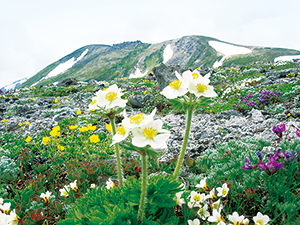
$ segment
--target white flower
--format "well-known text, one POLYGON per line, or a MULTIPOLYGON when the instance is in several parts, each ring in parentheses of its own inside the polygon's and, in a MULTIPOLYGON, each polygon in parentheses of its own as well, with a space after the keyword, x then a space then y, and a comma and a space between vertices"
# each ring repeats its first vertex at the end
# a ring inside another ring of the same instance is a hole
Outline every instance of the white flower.
POLYGON ((115 185, 113 181, 112 181, 110 177, 107 182, 106 180, 106 188, 109 189, 114 187, 115 185))
POLYGON ((184 203, 185 205, 185 202, 183 198, 181 198, 181 196, 183 192, 180 192, 176 193, 176 198, 175 196, 174 200, 178 206, 179 205, 181 208, 184 203))
POLYGON ((248 220, 247 218, 243 220, 242 223, 244 225, 248 225, 250 223, 249 218, 248 220))
POLYGON ((143 77, 147 74, 148 70, 146 72, 142 73, 138 67, 135 72, 135 74, 130 74, 128 78, 130 79, 135 78, 139 78, 143 77))
POLYGON ((152 148, 156 149, 167 148, 167 144, 166 142, 170 135, 170 133, 168 130, 162 129, 163 122, 160 120, 154 120, 143 126, 137 128, 133 128, 132 130, 133 136, 132 140, 132 144, 138 147, 144 147, 149 144, 152 148))
POLYGON ((9 202, 10 203, 5 203, 1 205, 0 204, 0 208, 4 213, 8 213, 10 211, 11 203, 9 202))
POLYGON ((235 211, 232 215, 228 215, 228 217, 229 221, 233 223, 234 225, 238 225, 242 223, 245 217, 242 215, 243 216, 238 216, 240 215, 236 212, 235 211))
POLYGON ((208 205, 203 205, 205 206, 201 207, 197 213, 201 218, 202 220, 206 220, 206 218, 210 216, 210 212, 208 210, 208 205))
POLYGON ((218 223, 222 221, 224 222, 224 219, 219 212, 215 209, 213 209, 213 215, 209 217, 208 216, 208 221, 211 222, 218 223))
POLYGON ((70 187, 73 191, 77 192, 79 190, 77 186, 77 180, 73 181, 75 182, 70 183, 70 187))
POLYGON ((184 80, 186 77, 190 80, 188 90, 192 93, 196 95, 198 97, 202 96, 207 97, 216 97, 217 95, 215 91, 214 93, 213 86, 209 85, 210 80, 209 79, 210 74, 205 75, 204 77, 200 75, 196 72, 195 71, 192 73, 189 71, 187 71, 183 73, 184 80))
POLYGON ((130 130, 130 129, 122 124, 116 129, 116 133, 112 138, 112 145, 116 143, 120 142, 124 140, 128 137, 130 130))
POLYGON ((15 213, 15 209, 11 211, 9 216, 8 219, 8 221, 11 222, 7 224, 17 225, 18 224, 18 220, 19 218, 17 214, 15 213))
POLYGON ((208 196, 206 197, 214 200, 217 200, 218 199, 215 192, 215 188, 213 188, 210 192, 208 196))
POLYGON ((0 205, 2 205, 4 201, 4 199, 2 198, 0 198, 0 205))
POLYGON ((125 110, 123 112, 124 119, 123 119, 122 123, 126 130, 129 129, 140 127, 145 125, 154 120, 153 119, 153 118, 156 112, 156 107, 151 113, 150 115, 146 115, 142 113, 137 114, 133 115, 128 118, 128 117, 125 110))
POLYGON ((49 204, 49 201, 51 196, 51 192, 47 191, 46 193, 41 193, 40 198, 42 198, 46 204, 49 204))
POLYGON ((219 212, 223 209, 223 205, 220 203, 220 199, 218 200, 217 201, 212 203, 211 206, 211 208, 218 210, 219 212))
POLYGON ((90 185, 90 188, 95 188, 96 186, 94 183, 90 185))
POLYGON ((96 109, 99 107, 107 109, 113 108, 117 106, 121 107, 125 107, 126 104, 128 100, 124 100, 120 98, 123 94, 122 92, 121 94, 121 89, 118 88, 116 84, 114 84, 106 89, 95 92, 96 96, 92 98, 92 101, 89 106, 89 110, 96 109))
POLYGON ((257 216, 253 217, 254 224, 257 225, 266 225, 270 220, 270 218, 266 215, 261 214, 263 213, 258 212, 257 216))
POLYGON ((218 191, 217 197, 218 196, 221 197, 219 196, 226 197, 229 191, 229 189, 227 185, 227 183, 225 183, 221 186, 223 187, 219 187, 215 189, 218 191))
POLYGON ((205 195, 204 193, 202 194, 197 193, 199 192, 193 191, 192 191, 190 195, 190 202, 194 204, 195 204, 194 207, 196 206, 201 207, 200 203, 201 204, 205 201, 206 197, 205 199, 205 195))
POLYGON ((207 177, 206 177, 200 181, 200 184, 198 184, 194 187, 198 188, 202 188, 204 190, 210 191, 210 189, 207 184, 206 181, 207 177))
POLYGON ((197 219, 195 219, 192 221, 193 220, 188 220, 188 225, 200 225, 200 223, 199 219, 195 218, 197 219))
POLYGON ((161 93, 163 95, 167 98, 169 99, 173 99, 184 95, 188 92, 188 86, 189 82, 187 79, 183 79, 180 74, 176 71, 175 70, 175 74, 178 79, 173 81, 166 87, 165 87, 161 93))
POLYGON ((70 190, 70 186, 68 185, 69 186, 64 186, 63 188, 59 190, 60 192, 60 196, 68 197, 69 195, 70 190))

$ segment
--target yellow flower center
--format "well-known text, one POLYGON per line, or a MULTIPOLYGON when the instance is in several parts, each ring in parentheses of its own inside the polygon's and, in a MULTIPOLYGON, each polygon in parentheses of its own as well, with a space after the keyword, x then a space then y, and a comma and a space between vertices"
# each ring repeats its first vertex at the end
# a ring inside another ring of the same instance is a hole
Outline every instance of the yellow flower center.
POLYGON ((106 94, 105 97, 108 101, 112 101, 117 99, 117 93, 115 92, 110 92, 106 94))
POLYGON ((193 199, 197 202, 201 201, 200 200, 200 196, 199 195, 195 195, 193 199))
POLYGON ((197 73, 192 73, 193 79, 195 79, 199 78, 199 74, 197 73))
POLYGON ((123 125, 122 125, 116 130, 116 134, 117 133, 120 135, 125 135, 126 132, 123 125))
POLYGON ((226 195, 227 193, 228 192, 224 189, 222 192, 222 195, 226 195))
POLYGON ((178 89, 182 84, 182 82, 178 80, 175 80, 173 81, 168 85, 173 89, 178 89))
POLYGON ((137 124, 138 124, 144 119, 144 115, 141 113, 134 115, 130 117, 130 123, 137 124))
POLYGON ((205 92, 208 88, 207 89, 207 85, 203 84, 197 84, 197 91, 201 93, 205 92))
POLYGON ((263 225, 263 222, 260 220, 256 221, 256 224, 263 225))
POLYGON ((153 139, 158 133, 156 129, 153 129, 152 127, 150 128, 145 128, 142 133, 144 136, 145 137, 148 139, 153 139))

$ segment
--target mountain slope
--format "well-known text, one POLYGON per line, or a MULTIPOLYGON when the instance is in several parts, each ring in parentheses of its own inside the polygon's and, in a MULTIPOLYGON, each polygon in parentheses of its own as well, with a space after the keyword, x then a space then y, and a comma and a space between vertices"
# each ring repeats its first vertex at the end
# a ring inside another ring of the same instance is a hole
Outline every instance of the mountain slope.
POLYGON ((216 61, 222 61, 223 65, 240 65, 258 62, 273 62, 276 57, 286 55, 300 55, 300 51, 278 48, 271 48, 237 45, 221 41, 210 37, 200 36, 186 36, 181 38, 154 44, 143 43, 139 41, 111 45, 89 45, 81 48, 51 64, 23 83, 20 87, 49 84, 67 78, 74 78, 81 81, 88 81, 92 79, 101 80, 105 80, 109 78, 124 77, 128 77, 138 69, 141 73, 150 72, 153 67, 164 61, 165 50, 168 51, 168 59, 164 64, 171 65, 179 65, 193 68, 202 67, 212 67, 216 61), (236 48, 247 48, 251 53, 230 55, 212 47, 210 41, 223 43, 236 48))

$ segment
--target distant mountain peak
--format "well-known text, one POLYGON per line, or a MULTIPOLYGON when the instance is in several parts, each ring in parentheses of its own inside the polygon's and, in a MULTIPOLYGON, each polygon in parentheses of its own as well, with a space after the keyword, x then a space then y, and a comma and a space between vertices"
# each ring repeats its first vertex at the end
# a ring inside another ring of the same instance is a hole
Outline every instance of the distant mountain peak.
POLYGON ((232 43, 225 42, 211 37, 193 35, 165 41, 160 43, 150 44, 139 41, 129 41, 117 44, 109 45, 96 44, 88 45, 78 49, 48 66, 24 82, 20 87, 49 84, 68 78, 74 78, 80 81, 88 81, 92 79, 99 81, 103 81, 109 78, 125 77, 134 76, 142 76, 147 71, 145 75, 151 73, 152 68, 162 63, 169 65, 178 65, 191 68, 206 67, 216 67, 221 65, 228 66, 243 65, 258 62, 256 61, 267 62, 274 62, 275 58, 282 56, 300 55, 300 51, 288 49, 237 45, 232 43))

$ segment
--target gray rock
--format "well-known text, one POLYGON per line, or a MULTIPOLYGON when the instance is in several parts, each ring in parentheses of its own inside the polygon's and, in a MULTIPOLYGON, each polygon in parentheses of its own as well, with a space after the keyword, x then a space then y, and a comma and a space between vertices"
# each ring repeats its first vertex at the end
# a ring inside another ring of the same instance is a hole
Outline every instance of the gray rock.
POLYGON ((265 119, 263 115, 260 110, 254 109, 252 109, 249 114, 252 115, 252 119, 254 123, 260 123, 264 121, 265 119))
POLYGON ((155 76, 159 87, 163 88, 162 89, 169 85, 170 82, 177 79, 174 72, 174 74, 173 74, 169 67, 168 68, 165 64, 161 63, 160 65, 153 68, 152 71, 153 72, 155 76))
POLYGON ((215 118, 218 119, 224 119, 229 120, 231 116, 243 117, 243 114, 235 110, 226 110, 228 111, 223 111, 217 114, 216 114, 215 118))
POLYGON ((69 86, 78 84, 78 81, 76 79, 72 78, 69 78, 65 79, 59 82, 58 85, 59 86, 69 86))
POLYGON ((150 99, 150 96, 148 95, 145 96, 141 95, 132 95, 134 96, 130 96, 128 99, 129 103, 131 104, 133 108, 140 108, 144 107, 145 103, 150 99))
POLYGON ((88 85, 93 86, 97 86, 98 84, 98 83, 95 79, 91 79, 88 83, 88 85))

